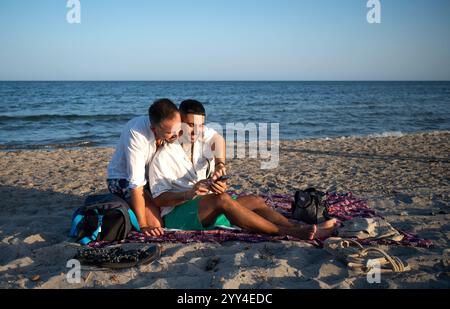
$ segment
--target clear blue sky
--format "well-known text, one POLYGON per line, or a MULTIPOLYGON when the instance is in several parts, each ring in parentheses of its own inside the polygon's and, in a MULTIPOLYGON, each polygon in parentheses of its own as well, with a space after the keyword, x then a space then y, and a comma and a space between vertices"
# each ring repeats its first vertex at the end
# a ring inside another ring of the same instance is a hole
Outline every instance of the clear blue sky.
POLYGON ((366 17, 367 11, 366 0, 129 0, 81 0, 81 24, 67 24, 66 19, 66 0, 0 0, 0 80, 450 80, 450 0, 382 0, 382 24, 367 24, 366 17))

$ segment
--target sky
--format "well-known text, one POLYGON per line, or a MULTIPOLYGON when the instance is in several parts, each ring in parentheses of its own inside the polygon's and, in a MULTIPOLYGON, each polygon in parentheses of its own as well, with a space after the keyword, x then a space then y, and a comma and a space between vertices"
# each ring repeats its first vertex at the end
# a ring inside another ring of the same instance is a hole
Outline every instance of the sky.
POLYGON ((367 23, 367 0, 143 0, 81 0, 81 24, 69 24, 66 19, 68 0, 0 0, 0 80, 450 80, 450 0, 381 0, 381 24, 367 23))

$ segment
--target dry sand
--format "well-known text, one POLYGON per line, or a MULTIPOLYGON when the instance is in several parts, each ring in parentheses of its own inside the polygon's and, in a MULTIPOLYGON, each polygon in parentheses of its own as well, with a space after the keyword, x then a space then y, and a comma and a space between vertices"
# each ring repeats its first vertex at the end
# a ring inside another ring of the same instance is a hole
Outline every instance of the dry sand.
POLYGON ((260 161, 237 159, 228 161, 234 189, 257 193, 292 193, 295 189, 311 186, 330 191, 351 191, 356 195, 368 198, 371 206, 387 218, 392 225, 433 240, 435 247, 431 249, 398 247, 382 247, 409 263, 413 269, 409 272, 382 276, 381 284, 369 284, 365 277, 357 276, 349 271, 324 250, 300 243, 286 241, 254 244, 238 242, 228 242, 222 245, 209 243, 183 244, 163 244, 163 256, 156 262, 139 268, 119 271, 99 270, 83 267, 81 284, 69 284, 66 279, 66 263, 77 252, 67 237, 71 215, 87 194, 106 192, 106 166, 113 152, 112 148, 85 148, 76 150, 28 151, 0 152, 0 288, 69 288, 92 287, 163 288, 408 288, 449 288, 450 278, 449 255, 450 223, 449 205, 450 183, 450 133, 442 132, 377 138, 373 137, 281 142, 279 168, 272 170, 260 170, 260 161))

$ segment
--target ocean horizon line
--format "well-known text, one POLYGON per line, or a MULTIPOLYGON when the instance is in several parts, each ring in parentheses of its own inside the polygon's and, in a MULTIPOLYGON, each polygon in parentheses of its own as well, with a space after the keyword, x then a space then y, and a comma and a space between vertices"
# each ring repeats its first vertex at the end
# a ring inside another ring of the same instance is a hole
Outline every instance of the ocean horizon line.
POLYGON ((343 82, 355 83, 359 82, 363 83, 374 82, 404 82, 408 83, 421 82, 423 83, 428 82, 432 83, 437 82, 450 82, 450 80, 403 80, 399 79, 385 80, 333 80, 281 80, 274 79, 274 80, 211 80, 131 80, 117 80, 113 79, 109 80, 105 79, 93 80, 79 80, 73 79, 75 80, 0 80, 0 82, 220 82, 224 83, 241 82, 279 82, 283 83, 290 82, 328 82, 332 83, 343 82))

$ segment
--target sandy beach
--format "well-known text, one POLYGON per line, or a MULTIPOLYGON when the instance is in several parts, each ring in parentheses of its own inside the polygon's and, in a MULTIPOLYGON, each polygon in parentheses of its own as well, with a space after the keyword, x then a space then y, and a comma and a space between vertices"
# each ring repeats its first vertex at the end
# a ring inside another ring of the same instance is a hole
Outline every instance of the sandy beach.
POLYGON ((307 244, 287 241, 258 243, 228 242, 221 245, 210 243, 180 244, 162 244, 163 253, 160 259, 151 264, 128 270, 112 271, 83 267, 81 284, 69 284, 66 279, 66 262, 76 254, 76 248, 67 236, 73 211, 82 204, 86 195, 106 192, 106 167, 113 152, 113 148, 89 148, 0 152, 0 288, 79 288, 83 287, 138 288, 450 288, 449 248, 450 232, 450 132, 439 132, 386 137, 358 137, 323 140, 287 141, 280 142, 280 165, 274 170, 261 170, 259 159, 236 159, 228 161, 228 171, 232 176, 231 189, 255 193, 292 193, 296 190, 312 186, 325 191, 350 192, 368 200, 370 207, 385 217, 392 225, 433 241, 434 247, 430 249, 422 248, 386 246, 382 248, 408 262, 413 270, 408 272, 383 276, 380 284, 369 284, 365 277, 354 275, 340 262, 324 250, 307 244))

